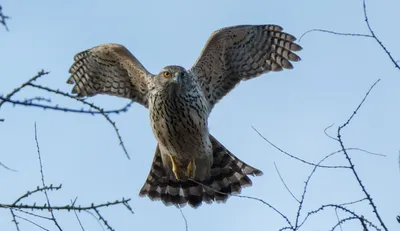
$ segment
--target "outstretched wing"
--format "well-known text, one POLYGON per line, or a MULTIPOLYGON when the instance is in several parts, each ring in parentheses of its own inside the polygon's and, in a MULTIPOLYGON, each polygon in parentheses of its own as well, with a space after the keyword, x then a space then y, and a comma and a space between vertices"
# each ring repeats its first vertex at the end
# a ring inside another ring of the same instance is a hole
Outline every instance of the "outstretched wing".
POLYGON ((243 25, 238 26, 223 28, 213 33, 208 40, 200 56, 190 71, 196 75, 210 104, 211 108, 224 96, 237 85, 240 81, 249 79, 270 71, 279 71, 284 68, 289 69, 293 68, 291 61, 299 61, 301 58, 292 52, 303 49, 297 44, 293 42, 297 39, 293 36, 283 32, 281 27, 276 25, 243 25))
POLYGON ((72 93, 76 93, 79 97, 88 96, 92 96, 98 94, 107 94, 132 99, 148 108, 148 101, 147 97, 149 80, 152 75, 143 66, 124 46, 117 44, 103 44, 79 53, 75 55, 74 62, 69 71, 71 75, 67 83, 76 85, 72 88, 72 93))

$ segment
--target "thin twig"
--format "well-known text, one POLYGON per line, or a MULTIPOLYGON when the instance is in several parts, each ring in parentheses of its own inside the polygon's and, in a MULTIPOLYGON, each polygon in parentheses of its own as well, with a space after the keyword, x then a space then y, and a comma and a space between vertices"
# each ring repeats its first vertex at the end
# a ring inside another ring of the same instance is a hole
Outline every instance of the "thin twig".
POLYGON ((318 162, 318 163, 313 169, 309 175, 304 185, 303 191, 299 204, 296 216, 295 226, 295 230, 299 229, 304 223, 305 221, 304 219, 299 225, 299 220, 301 213, 307 190, 309 183, 312 177, 320 164, 332 156, 340 152, 334 152, 327 155, 318 162))
POLYGON ((36 217, 47 220, 52 220, 52 218, 50 217, 43 216, 33 213, 25 211, 21 209, 15 209, 16 211, 27 214, 28 215, 36 217))
POLYGON ((346 148, 346 151, 358 151, 366 153, 372 155, 383 157, 387 157, 387 155, 373 152, 365 150, 366 149, 356 148, 346 148))
MULTIPOLYGON (((343 231, 342 227, 342 223, 343 224, 348 221, 353 220, 355 220, 359 218, 355 216, 351 216, 353 217, 348 217, 337 221, 339 222, 334 226, 332 228, 330 231, 334 231, 337 227, 341 227, 339 228, 343 231)), ((337 211, 337 209, 334 210, 337 211)))
POLYGON ((288 187, 281 175, 277 166, 275 162, 274 163, 274 164, 276 171, 277 172, 279 177, 281 181, 284 185, 287 190, 294 199, 299 203, 300 203, 300 200, 295 197, 295 196, 288 187))
POLYGON ((17 220, 16 221, 16 216, 12 208, 10 208, 10 210, 12 217, 12 222, 15 224, 17 231, 20 231, 19 224, 17 220))
POLYGON ((104 218, 100 213, 98 209, 94 209, 94 210, 98 216, 98 219, 103 222, 106 227, 111 231, 116 231, 107 223, 109 222, 105 219, 104 218))
MULTIPOLYGON (((72 206, 68 204, 69 205, 61 206, 51 206, 52 211, 53 210, 66 211, 74 210, 81 211, 98 209, 104 207, 108 207, 114 205, 127 203, 132 199, 123 199, 121 200, 117 200, 113 202, 109 202, 101 204, 97 204, 97 205, 92 204, 89 206, 84 206, 78 205, 72 206)), ((19 203, 21 204, 12 203, 14 204, 1 204, 0 202, 0 208, 24 209, 39 210, 45 210, 49 209, 49 208, 46 203, 44 206, 39 206, 35 204, 31 205, 25 204, 19 203)), ((33 193, 28 193, 31 194, 33 193)))
POLYGON ((24 83, 19 87, 13 90, 12 92, 5 96, 4 100, 0 101, 0 109, 3 104, 4 104, 5 100, 7 100, 9 99, 23 88, 29 84, 30 83, 37 80, 39 78, 45 75, 49 74, 49 72, 44 72, 46 71, 42 70, 38 72, 38 74, 33 77, 26 82, 24 83))
POLYGON ((185 224, 185 230, 188 231, 188 223, 186 218, 183 212, 181 207, 179 206, 178 205, 179 212, 180 210, 181 215, 184 220, 185 224))
POLYGON ((62 187, 61 183, 59 186, 55 186, 51 185, 50 186, 40 187, 38 186, 35 190, 31 191, 28 191, 17 199, 10 207, 14 208, 14 206, 16 206, 18 202, 22 201, 21 200, 26 198, 33 194, 37 193, 38 192, 42 192, 48 190, 60 190, 62 187))
POLYGON ((378 80, 376 80, 367 92, 364 97, 355 110, 345 123, 338 128, 341 129, 342 129, 348 125, 353 118, 357 113, 358 111, 364 103, 371 91, 376 85, 377 84, 381 81, 380 80, 379 78, 378 80))
MULTIPOLYGON (((38 139, 37 134, 37 129, 36 122, 34 123, 35 139, 37 150, 40 167, 41 179, 42 183, 42 187, 45 187, 46 185, 44 179, 43 167, 42 162, 41 156, 38 139)), ((49 198, 47 192, 47 190, 44 190, 43 192, 46 198, 47 204, 49 208, 50 209, 48 209, 52 217, 52 219, 54 223, 60 231, 62 231, 62 230, 56 219, 52 209, 51 210, 51 206, 49 198)))
POLYGON ((94 219, 99 225, 102 229, 104 231, 105 231, 105 229, 103 225, 99 219, 98 219, 94 213, 89 210, 85 210, 85 212, 92 216, 94 219))
POLYGON ((361 218, 359 220, 363 228, 363 231, 368 231, 368 229, 363 216, 361 216, 361 218))
POLYGON ((9 31, 8 24, 7 26, 6 20, 9 20, 10 18, 10 17, 3 14, 2 10, 2 6, 0 4, 0 23, 5 27, 6 31, 9 31))
MULTIPOLYGON (((85 230, 81 221, 76 211, 77 210, 73 210, 73 211, 75 215, 82 230, 82 231, 86 231, 85 230)), ((73 206, 75 203, 77 199, 76 197, 74 201, 71 200, 71 205, 73 206)))
POLYGON ((365 21, 370 32, 372 36, 385 52, 393 63, 394 63, 395 67, 400 70, 400 66, 399 65, 395 60, 387 49, 383 44, 381 40, 377 38, 377 37, 372 28, 370 25, 367 13, 366 5, 366 1, 364 0, 363 1, 363 9, 364 13, 365 21))
POLYGON ((261 134, 256 128, 252 126, 253 130, 255 130, 259 136, 267 142, 272 146, 278 150, 282 153, 288 156, 301 162, 315 167, 328 168, 349 168, 346 166, 336 166, 318 165, 302 159, 291 154, 285 151, 274 144, 261 134))
POLYGON ((324 134, 328 137, 336 141, 337 141, 337 138, 334 137, 327 133, 327 130, 333 127, 334 125, 334 123, 324 129, 324 134))
POLYGON ((342 139, 341 131, 349 124, 363 104, 372 90, 380 80, 379 78, 370 88, 367 92, 362 100, 356 109, 344 124, 338 127, 337 135, 338 141, 342 149, 343 153, 349 164, 350 168, 358 183, 366 197, 373 209, 373 211, 384 230, 388 231, 388 230, 385 224, 381 218, 378 211, 376 206, 372 198, 366 189, 360 178, 350 157, 346 150, 344 143, 342 139))
POLYGON ((270 208, 280 215, 288 224, 293 230, 293 226, 290 221, 286 216, 273 206, 267 202, 262 199, 254 197, 242 195, 230 194, 223 192, 219 191, 197 181, 191 178, 188 178, 188 180, 198 184, 205 188, 214 192, 219 193, 225 195, 241 198, 244 198, 254 200, 262 203, 270 208))
POLYGON ((337 35, 346 36, 363 37, 367 37, 371 38, 373 36, 365 34, 351 33, 336 32, 334 31, 322 29, 311 29, 302 34, 298 41, 301 42, 302 38, 307 34, 313 32, 320 32, 332 34, 337 35))
POLYGON ((7 166, 0 161, 0 166, 10 171, 17 172, 17 170, 15 170, 7 166))
MULTIPOLYGON (((349 209, 348 209, 343 206, 342 206, 335 204, 327 204, 320 206, 318 209, 310 211, 307 215, 305 219, 306 220, 311 216, 320 212, 328 208, 333 208, 341 210, 359 219, 361 219, 361 216, 358 215, 354 212, 349 209)), ((379 228, 370 221, 364 218, 363 218, 366 223, 370 226, 376 228, 374 229, 380 230, 379 228)))
POLYGON ((111 114, 113 113, 118 114, 122 112, 127 112, 128 110, 134 102, 133 100, 129 103, 124 106, 124 107, 120 109, 104 111, 105 110, 101 108, 92 103, 86 101, 85 99, 74 96, 65 92, 59 90, 55 90, 44 86, 31 83, 27 84, 27 85, 32 87, 59 95, 61 95, 68 98, 73 99, 82 103, 94 109, 100 113, 111 114))
POLYGON ((82 109, 84 108, 78 109, 63 107, 58 106, 60 105, 55 105, 55 106, 36 103, 31 102, 33 101, 24 100, 24 101, 8 99, 0 95, 0 100, 15 105, 19 105, 23 106, 41 108, 46 110, 47 109, 51 110, 58 111, 73 113, 78 113, 95 115, 96 114, 118 114, 121 112, 126 112, 128 107, 132 104, 130 103, 128 104, 122 108, 121 109, 107 110, 100 109, 99 111, 87 110, 82 109))
POLYGON ((338 204, 341 206, 351 205, 356 204, 363 201, 367 200, 367 198, 362 198, 364 199, 360 199, 355 201, 338 204))
POLYGON ((299 39, 299 43, 303 37, 307 34, 311 32, 319 32, 328 33, 341 36, 342 36, 364 37, 374 39, 380 46, 388 56, 396 68, 400 70, 400 68, 399 61, 396 61, 385 46, 384 46, 382 41, 377 37, 370 24, 369 19, 367 13, 366 5, 366 1, 364 0, 363 1, 363 5, 364 19, 370 33, 368 36, 368 34, 348 33, 337 32, 329 30, 321 29, 312 29, 303 33, 301 37, 299 39))
POLYGON ((18 216, 18 218, 26 221, 42 229, 43 230, 49 231, 51 230, 47 229, 40 225, 26 218, 16 215, 17 218, 18 216))
MULTIPOLYGON (((335 208, 335 214, 338 221, 338 225, 339 225, 341 231, 343 231, 342 224, 341 226, 342 222, 340 221, 342 221, 339 217, 337 210, 337 208, 335 208)), ((336 229, 335 228, 335 225, 334 228, 332 230, 336 229)))

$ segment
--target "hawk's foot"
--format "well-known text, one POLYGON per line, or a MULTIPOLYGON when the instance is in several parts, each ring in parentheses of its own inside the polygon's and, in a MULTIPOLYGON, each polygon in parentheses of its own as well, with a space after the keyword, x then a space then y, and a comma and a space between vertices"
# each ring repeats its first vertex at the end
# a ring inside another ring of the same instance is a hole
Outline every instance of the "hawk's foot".
POLYGON ((173 156, 170 156, 170 157, 172 164, 172 169, 176 179, 179 181, 182 179, 183 172, 182 171, 179 164, 176 162, 173 156))
POLYGON ((194 178, 196 167, 194 162, 195 160, 193 157, 189 163, 187 167, 187 177, 192 178, 194 178))

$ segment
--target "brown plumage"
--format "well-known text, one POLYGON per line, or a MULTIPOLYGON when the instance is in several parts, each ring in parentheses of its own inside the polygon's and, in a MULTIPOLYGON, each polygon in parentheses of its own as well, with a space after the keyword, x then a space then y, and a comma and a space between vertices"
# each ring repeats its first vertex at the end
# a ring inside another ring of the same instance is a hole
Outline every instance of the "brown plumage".
POLYGON ((169 171, 164 169, 158 145, 157 145, 151 169, 145 183, 140 191, 139 195, 144 196, 148 195, 151 199, 156 200, 161 199, 164 204, 169 205, 173 204, 183 206, 187 203, 193 207, 198 207, 202 202, 209 203, 213 201, 221 202, 225 202, 228 198, 230 194, 236 194, 240 193, 242 188, 247 186, 251 186, 252 183, 248 175, 257 176, 263 175, 261 171, 248 165, 236 157, 211 135, 210 138, 213 148, 213 164, 211 168, 211 178, 198 183, 190 180, 182 181, 177 181, 173 175, 167 173, 169 171))
POLYGON ((149 109, 151 127, 158 142, 152 166, 147 179, 140 192, 141 196, 148 196, 153 200, 161 200, 168 205, 172 204, 182 206, 188 203, 195 208, 203 202, 209 203, 213 201, 225 202, 231 194, 240 193, 243 187, 251 185, 251 181, 248 175, 262 175, 261 171, 246 164, 232 154, 208 132, 208 118, 215 104, 243 80, 247 80, 267 72, 293 68, 292 62, 301 60, 294 52, 303 49, 295 42, 295 37, 282 31, 282 27, 275 25, 246 25, 223 28, 213 33, 206 44, 200 56, 191 69, 187 70, 179 66, 167 66, 156 75, 151 74, 124 46, 116 44, 104 44, 79 53, 75 57, 75 61, 70 70, 71 76, 67 82, 75 85, 71 91, 81 97, 99 94, 107 94, 134 100, 149 109))

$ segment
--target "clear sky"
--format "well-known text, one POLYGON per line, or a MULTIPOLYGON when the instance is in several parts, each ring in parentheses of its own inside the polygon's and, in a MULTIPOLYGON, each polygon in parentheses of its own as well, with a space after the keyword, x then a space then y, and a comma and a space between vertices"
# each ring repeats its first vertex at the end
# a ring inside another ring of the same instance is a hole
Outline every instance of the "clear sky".
MULTIPOLYGON (((315 162, 341 147, 323 134, 324 129, 335 122, 330 134, 335 135, 337 126, 346 121, 371 85, 380 77, 381 81, 372 92, 352 123, 342 132, 346 147, 356 147, 387 155, 380 157, 355 151, 349 152, 360 176, 376 203, 383 219, 391 231, 400 228, 394 217, 400 214, 400 177, 398 164, 400 120, 400 73, 374 40, 354 37, 343 37, 320 33, 311 33, 302 39, 301 62, 294 64, 294 70, 266 74, 256 79, 242 83, 219 103, 212 112, 209 125, 211 133, 231 151, 246 162, 262 170, 265 175, 253 179, 253 187, 243 190, 243 195, 258 197, 274 205, 294 223, 298 204, 285 189, 274 167, 275 162, 288 186, 298 198, 301 194, 305 181, 312 168, 284 155, 264 141, 250 126, 255 127, 276 145, 294 155, 315 162)), ((309 0, 303 1, 241 1, 237 0, 169 1, 77 1, 20 1, 2 0, 3 12, 13 18, 8 21, 10 33, 0 27, 0 94, 8 93, 42 69, 52 72, 37 83, 70 92, 71 86, 66 84, 69 68, 76 53, 96 45, 110 42, 124 44, 150 72, 157 73, 165 65, 176 64, 191 68, 210 34, 221 27, 242 24, 279 24, 288 32, 298 37, 305 31, 315 28, 329 29, 343 32, 368 33, 363 17, 362 2, 342 0, 332 1, 309 0)), ((27 191, 41 184, 34 134, 34 121, 37 125, 46 183, 63 184, 63 190, 49 194, 52 204, 65 205, 78 196, 77 203, 84 205, 130 197, 134 216, 121 207, 102 209, 104 215, 116 230, 184 230, 185 226, 179 210, 138 196, 149 170, 156 144, 149 124, 148 111, 136 103, 127 113, 112 116, 120 130, 131 159, 125 157, 112 126, 100 116, 73 114, 6 105, 1 108, 0 117, 6 120, 0 124, 0 161, 19 171, 13 172, 0 168, 0 203, 10 203, 27 191)), ((256 201, 240 198, 230 198, 226 204, 204 205, 195 210, 188 206, 183 209, 191 231, 210 230, 277 230, 285 225, 285 221, 271 209, 256 201)), ((353 176, 348 170, 319 169, 311 180, 301 216, 323 204, 350 202, 364 197, 353 176)), ((367 1, 371 24, 377 34, 394 56, 400 59, 399 32, 398 28, 400 2, 393 0, 367 1)), ((308 221, 302 230, 327 230, 337 223, 334 210, 326 210, 308 221)), ((95 96, 92 101, 107 109, 119 108, 129 101, 109 96, 95 96)), ((56 216, 65 230, 80 230, 75 215, 55 212, 56 216)), ((9 210, 0 210, 0 230, 15 230, 9 210)), ((86 230, 102 230, 96 220, 83 212, 80 217, 86 230)), ((77 102, 52 95, 52 103, 74 108, 83 107, 77 102)), ((50 95, 37 90, 26 89, 14 98, 16 99, 50 95)), ((365 204, 349 208, 371 219, 371 207, 365 204)), ((344 155, 337 155, 325 164, 345 164, 344 155)), ((40 230, 32 225, 20 220, 21 230, 40 230)), ((344 230, 359 230, 359 222, 351 221, 344 230)), ((38 201, 45 204, 44 195, 38 195, 24 202, 38 201)), ((51 223, 41 223, 50 229, 51 223)))

